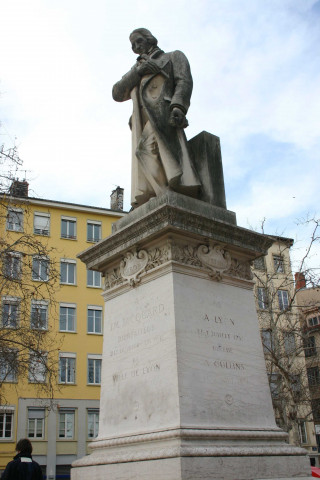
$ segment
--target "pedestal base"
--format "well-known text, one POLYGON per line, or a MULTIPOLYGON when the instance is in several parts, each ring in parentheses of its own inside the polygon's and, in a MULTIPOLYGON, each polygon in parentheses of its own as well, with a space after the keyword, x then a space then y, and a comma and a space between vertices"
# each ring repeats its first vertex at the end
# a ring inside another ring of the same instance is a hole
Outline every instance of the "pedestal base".
POLYGON ((105 278, 104 297, 106 301, 99 431, 99 437, 92 443, 93 453, 73 463, 72 480, 145 480, 244 480, 308 478, 310 467, 304 450, 286 444, 287 435, 276 426, 275 422, 255 306, 250 261, 265 252, 271 242, 267 237, 235 226, 235 216, 230 212, 169 192, 136 210, 117 223, 113 235, 79 256, 89 267, 103 272, 105 278))
POLYGON ((292 480, 296 479, 303 480, 312 479, 307 473, 311 471, 307 458, 302 464, 301 459, 296 457, 276 456, 262 457, 257 456, 249 457, 238 456, 236 457, 205 457, 197 458, 191 457, 163 459, 159 460, 99 465, 72 469, 72 480, 141 480, 260 480, 264 479, 275 480, 292 480))

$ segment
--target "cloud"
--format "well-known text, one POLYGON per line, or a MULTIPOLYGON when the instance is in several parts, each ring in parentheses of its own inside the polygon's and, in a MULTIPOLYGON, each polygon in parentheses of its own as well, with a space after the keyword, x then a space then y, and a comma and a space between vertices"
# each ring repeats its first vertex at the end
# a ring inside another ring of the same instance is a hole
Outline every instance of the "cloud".
POLYGON ((319 171, 320 121, 319 2, 312 0, 296 1, 232 0, 164 1, 159 4, 140 0, 125 0, 121 2, 96 0, 90 5, 85 1, 5 0, 1 7, 2 27, 0 33, 1 50, 0 59, 2 68, 1 91, 2 120, 13 137, 17 135, 21 155, 33 190, 41 197, 104 206, 114 185, 125 186, 125 205, 129 209, 131 142, 127 123, 132 108, 130 102, 120 104, 113 101, 111 95, 112 86, 133 64, 135 60, 127 37, 134 28, 146 26, 158 37, 160 47, 167 51, 182 49, 189 58, 194 79, 194 90, 188 118, 190 125, 186 132, 189 139, 204 129, 221 137, 228 206, 236 210, 240 225, 257 224, 259 219, 268 217, 271 229, 294 228, 294 219, 306 212, 316 210, 319 171))

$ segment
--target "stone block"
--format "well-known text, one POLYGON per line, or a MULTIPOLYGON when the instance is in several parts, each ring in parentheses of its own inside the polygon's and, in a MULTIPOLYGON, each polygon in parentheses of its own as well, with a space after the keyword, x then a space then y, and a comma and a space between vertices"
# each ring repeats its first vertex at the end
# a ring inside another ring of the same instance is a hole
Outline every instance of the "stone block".
POLYGON ((188 145, 192 153, 195 169, 199 175, 202 186, 199 199, 221 208, 226 208, 226 200, 222 161, 220 143, 220 138, 205 131, 203 131, 188 141, 188 145))

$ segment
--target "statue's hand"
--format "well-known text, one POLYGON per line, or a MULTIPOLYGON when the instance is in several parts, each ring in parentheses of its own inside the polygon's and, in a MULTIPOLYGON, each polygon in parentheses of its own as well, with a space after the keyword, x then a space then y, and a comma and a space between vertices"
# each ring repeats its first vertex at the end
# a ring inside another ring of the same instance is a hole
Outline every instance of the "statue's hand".
POLYGON ((136 69, 139 75, 142 76, 147 74, 151 74, 160 72, 160 68, 158 66, 153 60, 146 58, 137 64, 136 69))
POLYGON ((176 107, 174 107, 171 112, 169 119, 169 124, 172 126, 179 128, 186 128, 188 125, 188 121, 184 113, 180 108, 176 107))

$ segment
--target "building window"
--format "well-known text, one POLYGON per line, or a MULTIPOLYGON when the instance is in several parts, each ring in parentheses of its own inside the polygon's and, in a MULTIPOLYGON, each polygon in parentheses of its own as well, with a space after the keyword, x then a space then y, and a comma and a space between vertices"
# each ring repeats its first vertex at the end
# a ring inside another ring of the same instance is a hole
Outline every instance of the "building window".
POLYGON ((285 272, 284 265, 284 260, 282 256, 280 255, 273 255, 274 271, 277 273, 283 273, 285 272))
POLYGON ((59 383, 70 384, 75 384, 76 362, 76 354, 74 353, 60 353, 59 356, 59 383))
POLYGON ((76 283, 76 262, 75 260, 67 259, 62 259, 61 262, 61 270, 60 268, 61 273, 60 282, 64 284, 75 285, 76 283))
POLYGON ((313 317, 312 317, 308 319, 308 323, 309 327, 314 327, 319 325, 320 321, 319 322, 319 317, 317 316, 313 317))
POLYGON ((271 353, 274 347, 274 336, 271 330, 269 329, 262 329, 261 332, 262 341, 264 353, 271 353))
POLYGON ((50 230, 50 214, 46 213, 39 212, 35 212, 34 215, 34 234, 46 236, 49 236, 50 230))
POLYGON ((279 309, 282 311, 287 310, 288 308, 289 303, 288 296, 288 292, 285 290, 278 290, 277 294, 278 294, 279 309))
POLYGON ((88 435, 88 439, 93 439, 97 437, 98 436, 99 424, 99 410, 97 409, 88 409, 87 414, 88 435))
POLYGON ((102 332, 102 307, 94 306, 88 306, 87 317, 87 329, 88 333, 101 334, 102 332))
POLYGON ((10 349, 9 350, 1 351, 0 354, 0 382, 17 382, 17 356, 18 354, 16 350, 10 349))
POLYGON ((17 209, 9 208, 7 213, 6 224, 6 229, 9 230, 13 231, 22 232, 23 230, 23 212, 21 209, 17 209))
POLYGON ((10 252, 5 255, 3 267, 3 272, 5 277, 11 280, 19 280, 21 276, 21 269, 22 265, 21 260, 21 254, 17 252, 10 252))
POLYGON ((32 301, 31 306, 31 328, 33 329, 42 330, 46 330, 48 325, 48 303, 49 302, 41 300, 43 301, 32 301))
POLYGON ((299 429, 299 433, 300 443, 303 444, 307 444, 308 442, 307 434, 306 423, 305 421, 299 421, 298 425, 299 429))
POLYGON ((45 282, 48 281, 49 275, 49 259, 46 257, 33 256, 32 269, 32 279, 37 281, 41 281, 45 282))
POLYGON ((76 218, 66 217, 62 217, 61 220, 61 238, 70 239, 76 239, 76 218))
POLYGON ((29 375, 29 382, 34 383, 46 383, 47 363, 47 352, 40 353, 31 352, 30 354, 29 375))
POLYGON ((87 286, 101 288, 101 273, 93 270, 89 270, 88 268, 87 273, 87 286))
POLYGON ((265 260, 263 256, 254 260, 254 269, 264 271, 265 269, 265 260))
POLYGON ((87 223, 87 241, 90 242, 97 242, 101 240, 101 222, 89 221, 87 223))
POLYGON ((59 415, 59 438, 69 439, 73 439, 74 437, 75 412, 74 410, 70 410, 66 411, 60 410, 59 415))
POLYGON ((309 386, 312 387, 318 386, 320 383, 319 367, 317 366, 313 367, 311 367, 307 368, 307 375, 309 386))
POLYGON ((316 337, 312 336, 305 339, 304 338, 304 343, 305 357, 309 357, 317 355, 316 354, 316 345, 315 338, 316 337))
POLYGON ((36 439, 44 438, 44 433, 45 413, 45 409, 28 408, 28 429, 27 434, 28 438, 32 438, 36 439))
POLYGON ((2 304, 2 326, 6 328, 17 328, 19 323, 19 313, 20 299, 16 297, 3 297, 2 304))
POLYGON ((60 306, 60 316, 59 327, 60 331, 67 332, 75 332, 76 314, 76 305, 74 304, 61 303, 60 306))
POLYGON ((301 379, 299 374, 289 376, 291 377, 291 388, 293 393, 296 397, 300 395, 301 391, 301 379))
POLYGON ((311 401, 312 409, 313 418, 315 422, 320 422, 320 400, 318 399, 316 399, 311 401))
POLYGON ((6 409, 8 411, 0 410, 0 437, 1 439, 5 439, 12 438, 13 426, 13 411, 9 411, 6 409))
POLYGON ((257 289, 258 301, 259 309, 260 309, 264 310, 268 308, 268 299, 267 292, 266 288, 262 287, 258 287, 257 289))
POLYGON ((280 393, 281 375, 277 373, 272 373, 274 374, 268 374, 270 390, 272 398, 275 399, 276 399, 279 397, 280 393))
POLYGON ((285 352, 289 355, 294 353, 296 349, 295 337, 294 332, 284 332, 283 335, 285 352))
POLYGON ((101 383, 101 355, 88 355, 88 384, 93 385, 100 385, 101 383))

